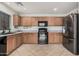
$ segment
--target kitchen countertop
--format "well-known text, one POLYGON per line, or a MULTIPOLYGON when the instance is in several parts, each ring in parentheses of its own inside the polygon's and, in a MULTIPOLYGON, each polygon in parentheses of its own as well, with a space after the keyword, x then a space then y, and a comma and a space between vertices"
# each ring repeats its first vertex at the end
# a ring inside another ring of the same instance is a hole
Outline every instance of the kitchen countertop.
POLYGON ((13 32, 15 33, 4 34, 0 34, 0 37, 9 36, 9 35, 13 35, 18 34, 23 32, 13 32))
POLYGON ((48 27, 34 27, 22 28, 17 28, 23 32, 38 32, 38 29, 41 28, 47 28, 48 30, 48 32, 62 32, 64 26, 52 26, 48 27))
MULTIPOLYGON (((13 32, 9 34, 0 34, 0 37, 6 36, 13 35, 21 33, 37 33, 39 28, 42 28, 42 27, 31 27, 26 29, 20 28, 17 29, 21 32, 15 31, 17 32, 13 32)), ((54 26, 52 27, 44 27, 43 28, 47 28, 48 30, 48 32, 54 32, 59 33, 63 33, 63 29, 64 31, 63 26, 54 26)))

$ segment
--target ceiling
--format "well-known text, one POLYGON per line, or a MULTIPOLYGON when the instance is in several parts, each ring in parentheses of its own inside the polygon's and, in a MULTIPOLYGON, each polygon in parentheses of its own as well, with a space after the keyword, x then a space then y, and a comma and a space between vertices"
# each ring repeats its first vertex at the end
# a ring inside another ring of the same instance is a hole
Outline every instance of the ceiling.
POLYGON ((78 7, 78 3, 76 2, 21 2, 22 6, 20 5, 18 5, 14 2, 4 2, 4 4, 8 6, 8 7, 21 14, 67 14, 68 13, 74 9, 78 7))

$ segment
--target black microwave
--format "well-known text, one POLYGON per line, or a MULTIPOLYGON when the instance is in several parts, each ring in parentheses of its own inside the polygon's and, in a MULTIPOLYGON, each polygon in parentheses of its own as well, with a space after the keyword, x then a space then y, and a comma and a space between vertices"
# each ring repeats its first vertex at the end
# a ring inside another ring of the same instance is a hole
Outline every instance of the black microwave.
POLYGON ((41 27, 47 27, 48 26, 48 22, 46 21, 38 21, 38 26, 41 27))

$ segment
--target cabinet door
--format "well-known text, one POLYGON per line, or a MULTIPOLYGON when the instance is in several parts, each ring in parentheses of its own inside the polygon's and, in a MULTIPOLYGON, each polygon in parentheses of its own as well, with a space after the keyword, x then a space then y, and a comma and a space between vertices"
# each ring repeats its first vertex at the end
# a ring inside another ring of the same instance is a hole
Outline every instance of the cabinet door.
POLYGON ((62 26, 63 24, 63 18, 61 17, 48 17, 48 25, 51 26, 62 26))
POLYGON ((16 26, 20 26, 21 18, 20 16, 16 15, 14 15, 13 18, 13 25, 16 26))
POLYGON ((22 26, 26 26, 27 20, 26 22, 26 17, 22 17, 21 20, 21 24, 22 26))
POLYGON ((23 42, 23 38, 22 34, 24 33, 20 33, 19 35, 20 41, 20 46, 23 42))
POLYGON ((54 20, 54 25, 61 26, 63 25, 63 18, 59 17, 55 17, 54 20))
POLYGON ((58 33, 54 33, 53 36, 54 34, 54 41, 52 42, 56 43, 60 43, 60 38, 58 33))
POLYGON ((29 42, 27 41, 28 37, 28 33, 23 33, 22 35, 23 39, 23 43, 25 43, 25 44, 29 42))
POLYGON ((31 17, 22 17, 21 20, 21 25, 24 26, 31 26, 32 25, 31 22, 31 17))
POLYGON ((21 34, 17 34, 15 35, 16 37, 16 47, 19 47, 22 43, 22 41, 21 34))
POLYGON ((29 44, 34 44, 38 43, 38 37, 37 33, 24 33, 23 35, 24 43, 29 44))
POLYGON ((14 48, 15 50, 16 46, 16 40, 14 36, 8 36, 7 39, 7 54, 11 52, 11 50, 12 52, 14 48))
POLYGON ((37 33, 29 33, 28 42, 29 43, 34 44, 38 43, 38 37, 37 33))
POLYGON ((60 43, 62 43, 63 37, 62 33, 49 33, 49 37, 48 35, 49 39, 48 38, 49 43, 57 43, 55 44, 60 43))
POLYGON ((27 26, 32 26, 31 21, 32 23, 31 17, 27 17, 27 26))
POLYGON ((38 21, 36 17, 32 17, 31 19, 32 23, 32 26, 38 26, 38 21))
POLYGON ((62 43, 63 37, 62 33, 54 33, 54 43, 62 43))
POLYGON ((25 33, 24 36, 24 43, 28 44, 32 43, 32 34, 30 33, 25 33))
POLYGON ((48 18, 47 20, 48 17, 37 17, 38 21, 48 21, 48 18))
POLYGON ((49 26, 53 26, 55 24, 54 21, 54 17, 50 17, 46 18, 48 19, 48 24, 49 26))
POLYGON ((48 36, 48 42, 49 44, 54 43, 54 37, 53 33, 50 33, 49 31, 48 36))
POLYGON ((27 44, 32 43, 31 38, 32 40, 32 35, 31 37, 32 34, 31 33, 27 33, 27 35, 26 39, 25 39, 27 44))

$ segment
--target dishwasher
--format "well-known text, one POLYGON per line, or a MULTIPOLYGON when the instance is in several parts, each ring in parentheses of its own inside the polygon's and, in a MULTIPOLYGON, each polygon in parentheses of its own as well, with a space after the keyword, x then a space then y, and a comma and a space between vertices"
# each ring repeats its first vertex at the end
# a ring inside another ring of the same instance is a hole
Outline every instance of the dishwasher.
POLYGON ((6 55, 7 49, 7 36, 2 36, 4 37, 0 37, 0 56, 6 56, 7 54, 6 55))

